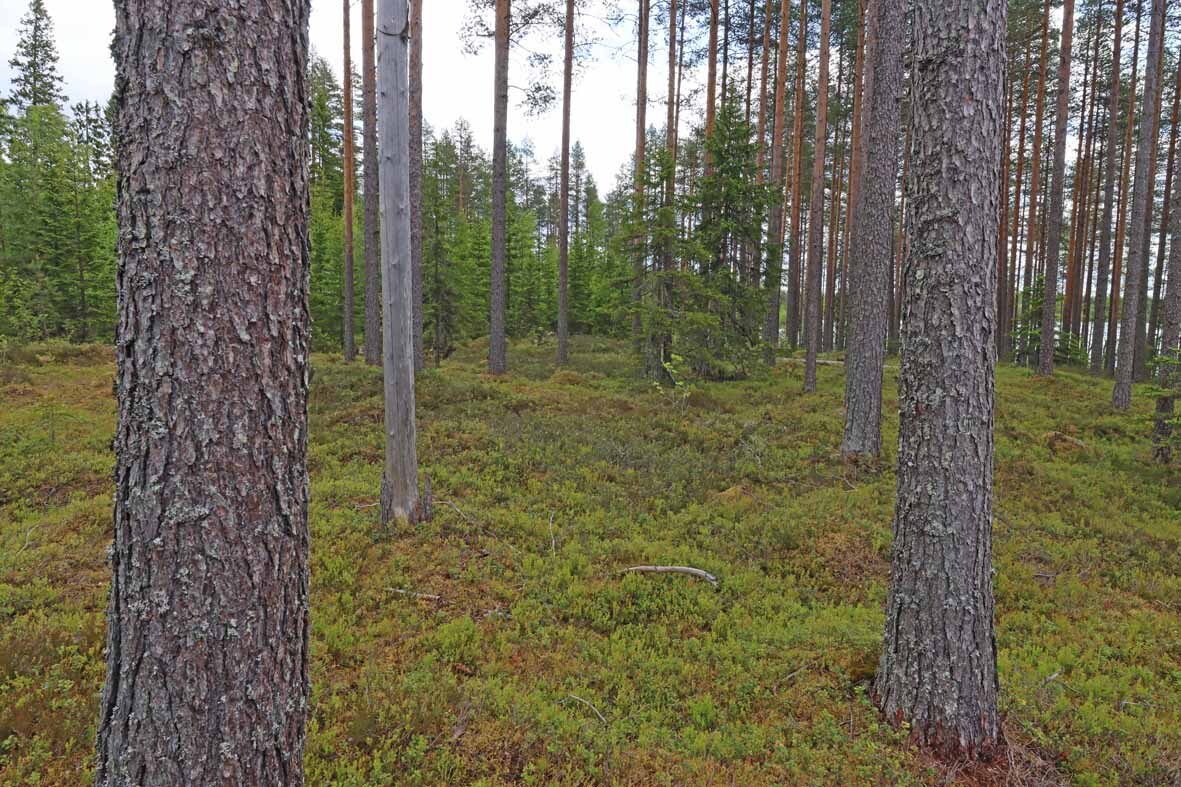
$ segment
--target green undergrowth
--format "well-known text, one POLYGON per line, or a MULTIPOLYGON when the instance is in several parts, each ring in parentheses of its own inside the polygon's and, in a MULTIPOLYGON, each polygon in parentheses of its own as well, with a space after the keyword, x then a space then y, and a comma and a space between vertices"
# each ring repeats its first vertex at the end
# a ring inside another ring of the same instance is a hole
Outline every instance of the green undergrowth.
MULTIPOLYGON (((661 391, 642 381, 623 344, 579 337, 568 369, 554 372, 551 344, 513 346, 510 375, 495 380, 482 373, 486 342, 469 345, 419 379, 420 459, 434 490, 435 519, 410 532, 382 533, 378 526, 382 401, 378 370, 316 355, 310 410, 313 709, 305 755, 309 785, 480 785, 933 784, 1031 779, 1084 785, 1171 784, 1181 777, 1181 478, 1150 463, 1150 401, 1142 394, 1128 416, 1111 412, 1109 383, 1065 370, 1046 382, 1019 368, 998 370, 996 540, 998 643, 1009 761, 975 773, 937 763, 882 721, 867 695, 880 644, 889 562, 897 421, 894 370, 887 373, 885 454, 877 467, 841 463, 842 368, 822 365, 817 395, 802 395, 802 364, 786 363, 756 379, 661 391), (718 588, 688 576, 619 574, 627 566, 656 563, 695 566, 719 577, 718 588)), ((111 507, 112 361, 105 349, 46 345, 11 353, 0 369, 0 785, 77 785, 89 779, 102 660, 111 507)))

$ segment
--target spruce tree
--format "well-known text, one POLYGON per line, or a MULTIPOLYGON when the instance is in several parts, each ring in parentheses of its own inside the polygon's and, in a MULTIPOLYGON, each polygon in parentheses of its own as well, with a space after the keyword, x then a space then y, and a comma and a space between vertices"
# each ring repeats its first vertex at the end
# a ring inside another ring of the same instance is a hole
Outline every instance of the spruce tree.
POLYGON ((22 19, 16 52, 9 62, 15 73, 12 80, 13 88, 9 101, 18 112, 26 110, 31 106, 48 105, 60 106, 64 99, 61 88, 62 78, 58 72, 57 67, 59 57, 53 35, 53 25, 44 4, 44 0, 30 0, 29 10, 22 19))

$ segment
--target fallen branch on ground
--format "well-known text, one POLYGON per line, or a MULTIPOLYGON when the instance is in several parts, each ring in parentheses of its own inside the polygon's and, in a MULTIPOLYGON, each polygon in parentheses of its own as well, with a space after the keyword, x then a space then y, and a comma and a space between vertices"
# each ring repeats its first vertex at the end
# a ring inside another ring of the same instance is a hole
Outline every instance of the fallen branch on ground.
POLYGON ((718 584, 718 579, 713 575, 703 570, 691 567, 679 566, 643 565, 627 568, 618 573, 673 573, 689 575, 706 581, 715 586, 718 584))
POLYGON ((422 593, 413 591, 395 588, 387 588, 388 591, 392 593, 415 598, 440 602, 443 601, 442 597, 438 595, 422 593))
POLYGON ((595 706, 586 700, 571 693, 568 697, 579 702, 588 707, 594 712, 601 722, 605 725, 607 724, 605 717, 601 714, 595 706))

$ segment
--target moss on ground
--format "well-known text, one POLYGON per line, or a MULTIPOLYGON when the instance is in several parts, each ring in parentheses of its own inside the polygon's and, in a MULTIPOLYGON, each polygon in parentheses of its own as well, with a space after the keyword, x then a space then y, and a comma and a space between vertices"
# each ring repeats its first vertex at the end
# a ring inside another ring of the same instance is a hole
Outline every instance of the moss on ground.
MULTIPOLYGON (((822 365, 817 395, 802 395, 802 365, 786 364, 758 379, 662 392, 641 381, 622 344, 580 337, 569 369, 554 373, 551 345, 512 347, 513 373, 499 380, 484 376, 478 343, 419 379, 420 457, 434 484, 436 519, 413 532, 379 534, 375 503, 381 469, 379 371, 317 355, 311 402, 313 701, 306 760, 309 785, 462 784, 933 784, 1031 779, 1087 785, 1175 783, 1181 776, 1181 498, 1178 472, 1152 466, 1147 441, 1151 403, 1142 395, 1128 416, 1110 411, 1108 383, 1067 371, 1046 382, 1013 367, 999 370, 996 552, 1000 670, 1010 761, 971 773, 932 761, 882 721, 866 696, 879 645, 888 572, 897 417, 893 371, 888 372, 886 453, 879 466, 855 468, 841 463, 842 369, 822 365), (687 563, 719 576, 719 588, 686 576, 618 575, 636 563, 687 563)), ((112 362, 103 349, 45 346, 6 362, 0 381, 0 785, 77 785, 88 780, 102 662, 111 502, 112 362)))

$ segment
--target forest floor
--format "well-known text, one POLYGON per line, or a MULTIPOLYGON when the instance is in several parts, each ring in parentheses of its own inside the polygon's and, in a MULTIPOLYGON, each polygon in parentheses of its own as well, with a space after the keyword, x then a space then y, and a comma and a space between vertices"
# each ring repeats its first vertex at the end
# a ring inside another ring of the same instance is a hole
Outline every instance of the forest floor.
MULTIPOLYGON (((999 370, 995 550, 1001 699, 1009 748, 1002 760, 975 770, 935 761, 882 721, 867 695, 880 644, 889 565, 897 427, 895 370, 887 371, 885 455, 878 467, 850 467, 841 462, 842 368, 822 365, 817 395, 802 395, 802 364, 787 363, 757 379, 660 391, 639 379, 623 344, 580 337, 569 370, 552 371, 552 345, 514 345, 509 376, 493 380, 482 373, 485 344, 474 343, 419 379, 420 458, 433 483, 436 517, 413 532, 382 534, 378 527, 382 402, 378 370, 315 355, 310 414, 313 709, 305 757, 309 785, 619 784, 623 785, 904 784, 1178 784, 1181 763, 1181 474, 1149 462, 1150 399, 1141 393, 1131 415, 1112 414, 1109 383, 1064 370, 1047 382, 1014 367, 999 370), (619 570, 645 562, 697 566, 719 577, 718 587, 685 575, 620 575, 619 570)), ((0 365, 0 785, 87 784, 101 682, 112 502, 113 364, 106 348, 45 345, 0 365)))

